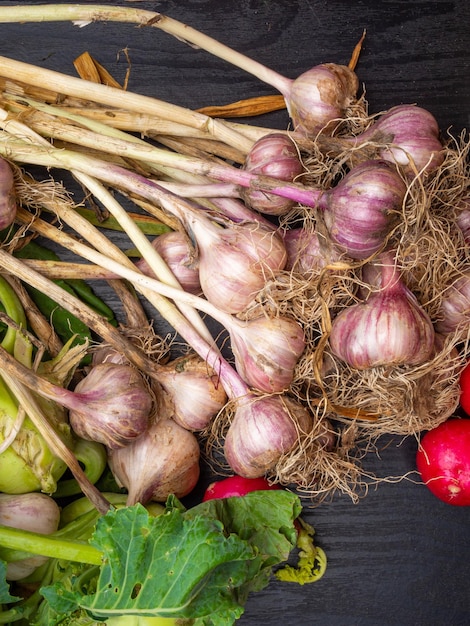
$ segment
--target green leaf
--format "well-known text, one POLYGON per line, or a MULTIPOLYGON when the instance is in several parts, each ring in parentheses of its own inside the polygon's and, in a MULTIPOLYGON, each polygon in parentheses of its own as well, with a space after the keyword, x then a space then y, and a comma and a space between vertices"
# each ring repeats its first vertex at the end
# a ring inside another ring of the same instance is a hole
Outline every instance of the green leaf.
POLYGON ((0 605, 15 602, 22 599, 11 595, 9 585, 6 579, 6 569, 7 565, 4 560, 0 560, 0 605))
MULTIPOLYGON (((226 601, 225 595, 231 587, 239 586, 246 578, 247 567, 246 562, 256 557, 255 549, 235 535, 225 536, 222 524, 217 520, 201 516, 186 521, 182 512, 175 509, 156 518, 150 516, 144 507, 138 506, 137 510, 121 509, 106 515, 98 524, 92 543, 104 551, 105 559, 98 585, 97 593, 93 598, 87 597, 80 604, 91 611, 96 617, 139 612, 150 615, 187 617, 188 608, 209 585, 211 593, 211 612, 215 602, 224 606, 226 601), (223 568, 223 577, 216 571, 219 566, 229 562, 232 568, 223 568)), ((205 604, 198 603, 199 609, 206 613, 205 604)))
POLYGON ((103 562, 96 585, 71 584, 69 580, 60 581, 42 590, 51 611, 60 614, 84 610, 98 620, 127 615, 133 615, 193 619, 195 626, 230 626, 242 615, 248 594, 267 586, 274 565, 286 560, 296 543, 296 533, 293 523, 301 509, 298 497, 284 490, 253 493, 243 497, 209 501, 186 510, 176 498, 169 498, 166 512, 154 518, 140 505, 113 510, 98 520, 91 543, 103 553, 103 562))

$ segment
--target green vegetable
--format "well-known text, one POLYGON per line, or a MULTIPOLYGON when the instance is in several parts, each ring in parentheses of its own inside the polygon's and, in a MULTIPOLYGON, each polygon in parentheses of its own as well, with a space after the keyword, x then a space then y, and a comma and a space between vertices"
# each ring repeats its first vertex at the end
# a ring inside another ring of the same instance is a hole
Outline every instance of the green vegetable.
MULTIPOLYGON (((107 456, 106 449, 101 443, 77 438, 73 448, 73 452, 83 467, 86 475, 92 484, 96 483, 103 473, 107 465, 107 456)), ((81 493, 81 488, 77 480, 73 478, 66 478, 62 477, 58 483, 57 488, 53 495, 56 499, 81 493)))
MULTIPOLYGON (((62 546, 76 549, 76 562, 52 559, 43 575, 43 586, 40 592, 44 599, 31 608, 31 599, 18 603, 17 608, 29 601, 29 624, 39 626, 93 624, 97 621, 110 620, 108 624, 153 624, 143 619, 160 617, 171 618, 166 624, 182 619, 195 626, 230 626, 241 616, 249 593, 260 590, 268 584, 273 568, 286 560, 296 544, 297 534, 294 523, 301 510, 300 499, 289 491, 254 492, 243 497, 209 501, 186 510, 176 498, 170 496, 163 514, 153 518, 141 504, 112 510, 97 520, 97 513, 91 510, 66 526, 55 534, 62 546), (102 563, 100 567, 85 564, 96 555, 101 555, 102 563), (82 544, 88 530, 89 545, 82 544), (143 618, 140 622, 123 618, 143 618)), ((46 550, 43 536, 37 536, 36 554, 46 550)), ((8 541, 0 531, 0 544, 9 548, 8 541)), ((8 593, 4 580, 0 592, 8 593)))
MULTIPOLYGON (((170 232, 171 228, 152 217, 144 214, 128 213, 134 220, 137 226, 141 229, 143 233, 148 235, 157 236, 165 232, 170 232)), ((119 231, 123 231, 122 227, 117 219, 110 215, 105 219, 100 219, 94 210, 79 207, 75 207, 75 211, 88 220, 92 225, 107 229, 119 231)))
MULTIPOLYGON (((19 328, 26 329, 27 322, 24 310, 15 292, 6 280, 0 275, 0 304, 7 316, 17 324, 19 328)), ((17 330, 10 325, 4 325, 5 329, 1 343, 2 347, 10 353, 14 353, 17 336, 17 330)))
MULTIPOLYGON (((30 419, 26 416, 16 436, 9 446, 0 455, 0 491, 10 494, 17 494, 41 490, 51 494, 55 489, 57 480, 66 471, 66 465, 52 453, 30 419)), ((1 346, 25 366, 32 367, 32 343, 21 330, 26 328, 26 317, 22 306, 14 290, 6 280, 0 276, 0 301, 7 315, 16 325, 6 323, 7 329, 3 336, 1 346)), ((0 376, 0 442, 7 438, 15 424, 19 408, 19 402, 0 376)), ((48 404, 48 415, 58 434, 71 445, 72 439, 66 416, 61 407, 48 404)))
POLYGON ((290 565, 286 565, 276 571, 274 576, 279 580, 285 582, 294 582, 301 585, 314 582, 320 579, 326 571, 327 559, 325 552, 313 543, 314 528, 299 518, 299 523, 300 527, 298 532, 297 547, 299 550, 299 558, 296 568, 290 565))

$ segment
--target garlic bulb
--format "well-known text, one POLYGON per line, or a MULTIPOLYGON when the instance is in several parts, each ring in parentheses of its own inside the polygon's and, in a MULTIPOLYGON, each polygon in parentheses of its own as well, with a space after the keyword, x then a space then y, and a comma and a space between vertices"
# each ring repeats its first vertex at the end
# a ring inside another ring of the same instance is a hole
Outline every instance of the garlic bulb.
POLYGON ((329 341, 333 353, 354 368, 361 370, 378 366, 417 365, 425 362, 433 352, 435 335, 432 322, 413 294, 398 277, 396 269, 389 255, 382 255, 383 262, 381 274, 381 289, 371 293, 367 301, 344 308, 333 321, 329 341))
POLYGON ((398 219, 406 193, 406 185, 396 168, 383 160, 370 160, 356 166, 348 172, 336 186, 325 191, 319 202, 324 210, 324 220, 330 236, 334 243, 353 259, 365 259, 379 250, 398 219))
MULTIPOLYGON (((201 286, 199 278, 196 255, 191 246, 188 236, 184 233, 180 231, 170 231, 162 234, 152 240, 152 245, 157 251, 166 263, 184 290, 197 295, 201 293, 201 286)), ((138 261, 137 265, 142 272, 150 276, 154 274, 144 259, 138 261)))
MULTIPOLYGON (((287 135, 280 133, 270 133, 257 140, 245 159, 244 169, 253 173, 269 176, 288 182, 293 182, 304 170, 297 148, 291 139, 287 135)), ((248 206, 263 214, 280 216, 285 214, 294 206, 294 201, 256 189, 248 187, 241 190, 241 197, 248 206)))
POLYGON ((0 231, 12 225, 15 219, 17 211, 17 202, 14 184, 14 179, 12 167, 5 159, 0 158, 0 174, 2 182, 0 197, 0 231))
POLYGON ((242 378, 252 387, 261 391, 278 392, 287 389, 292 381, 295 367, 305 348, 305 338, 303 328, 293 319, 279 315, 272 318, 263 315, 249 320, 245 323, 241 322, 238 329, 234 323, 231 328, 231 346, 235 361, 236 368, 242 378))
POLYGON ((108 460, 110 468, 118 484, 128 490, 127 506, 139 502, 144 504, 151 500, 164 502, 171 493, 180 498, 190 493, 197 483, 200 472, 199 462, 200 456, 199 444, 194 434, 178 425, 175 421, 167 417, 163 417, 152 422, 144 433, 127 446, 108 450, 108 460))
POLYGON ((287 258, 285 248, 281 238, 276 232, 260 224, 253 223, 233 224, 225 228, 220 227, 206 220, 199 219, 191 221, 191 228, 197 240, 199 248, 199 273, 202 289, 206 298, 221 310, 230 313, 239 313, 245 309, 265 285, 268 278, 284 268, 287 258))
MULTIPOLYGON (((42 493, 32 492, 18 495, 0 494, 0 524, 6 526, 47 535, 53 533, 58 529, 60 518, 60 508, 52 497, 42 493)), ((40 556, 34 556, 23 560, 7 563, 6 578, 12 581, 20 580, 28 576, 48 560, 48 557, 40 556)))
POLYGON ((318 272, 330 263, 340 260, 341 254, 337 249, 316 232, 310 232, 303 228, 294 228, 286 230, 283 236, 283 240, 286 248, 287 256, 287 262, 284 270, 292 270, 296 273, 306 276, 311 275, 312 272, 318 272))
POLYGON ((170 397, 174 409, 173 419, 179 425, 191 431, 200 431, 207 427, 212 419, 225 405, 227 401, 227 395, 218 377, 202 359, 195 354, 176 358, 160 368, 159 373, 159 382, 170 397))
POLYGON ((339 119, 343 117, 348 107, 355 101, 359 84, 357 76, 349 67, 330 63, 318 65, 303 73, 292 82, 286 103, 296 131, 312 137, 321 132, 331 133, 339 119))
POLYGON ((69 420, 74 431, 82 438, 98 442, 110 447, 117 447, 127 444, 145 431, 153 404, 152 397, 141 375, 136 368, 124 364, 102 363, 92 368, 87 376, 77 384, 73 393, 69 395, 69 420))
POLYGON ((263 476, 268 472, 273 469, 282 456, 290 451, 299 440, 300 435, 309 431, 312 425, 312 419, 307 410, 287 396, 270 396, 245 400, 241 400, 226 436, 224 447, 225 458, 235 473, 246 478, 254 478, 263 476))

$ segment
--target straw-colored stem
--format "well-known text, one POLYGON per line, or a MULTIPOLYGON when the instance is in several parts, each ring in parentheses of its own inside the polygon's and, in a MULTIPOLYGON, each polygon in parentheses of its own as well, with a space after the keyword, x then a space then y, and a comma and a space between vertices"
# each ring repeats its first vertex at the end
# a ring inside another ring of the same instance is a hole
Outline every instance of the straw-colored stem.
MULTIPOLYGON (((211 139, 211 136, 204 132, 185 125, 167 121, 152 115, 112 108, 87 106, 77 107, 59 104, 55 107, 71 114, 77 114, 91 119, 118 130, 141 134, 151 137, 159 135, 190 137, 202 139, 211 139)), ((252 141, 253 143, 271 132, 289 134, 295 140, 297 136, 296 133, 272 128, 229 121, 225 121, 226 125, 232 128, 252 141)), ((9 98, 10 94, 4 93, 4 97, 9 98)))
MULTIPOLYGON (((143 274, 135 269, 131 269, 76 240, 57 228, 38 218, 31 221, 31 217, 26 211, 18 209, 18 219, 29 224, 30 228, 87 260, 108 270, 133 284, 135 288, 146 293, 150 291, 162 296, 169 306, 157 308, 161 314, 186 341, 208 364, 215 372, 225 372, 221 379, 228 396, 232 398, 248 394, 248 388, 238 375, 223 358, 213 342, 209 344, 194 328, 178 309, 167 300, 166 293, 171 298, 198 308, 209 313, 216 313, 217 309, 203 298, 199 298, 179 289, 170 286, 143 274)), ((0 264, 2 259, 0 255, 0 264)))
POLYGON ((0 248, 0 266, 4 272, 8 272, 33 287, 46 294, 58 304, 83 321, 86 325, 114 347, 118 351, 122 352, 137 367, 149 375, 158 379, 159 372, 158 365, 141 350, 125 337, 109 322, 81 300, 62 288, 57 284, 41 274, 33 270, 22 261, 0 248))
MULTIPOLYGON (((37 86, 46 85, 55 91, 82 98, 98 103, 119 108, 125 107, 134 111, 153 114, 157 112, 163 118, 197 128, 243 151, 249 150, 252 142, 220 120, 213 119, 193 111, 150 97, 108 86, 87 81, 57 72, 5 57, 0 57, 0 75, 13 80, 17 80, 37 86)), ((2 13, 0 8, 0 22, 2 13)))
MULTIPOLYGON (((131 240, 137 247, 148 264, 153 270, 156 276, 173 286, 182 289, 178 281, 166 263, 127 213, 108 190, 97 180, 85 173, 72 171, 77 179, 102 203, 119 222, 131 240)), ((85 231, 92 234, 98 241, 98 246, 105 251, 112 247, 112 253, 125 263, 131 263, 116 246, 112 246, 108 239, 78 214, 72 211, 67 207, 60 214, 60 203, 54 202, 51 205, 60 216, 64 217, 64 213, 75 225, 81 232, 85 231)), ((196 311, 182 302, 182 312, 207 342, 211 343, 213 340, 206 326, 196 311)), ((3 123, 5 128, 26 137, 39 145, 44 145, 45 140, 22 122, 11 120, 3 123)), ((0 109, 0 114, 6 115, 4 111, 0 109)), ((162 301, 159 306, 166 306, 162 301)))
MULTIPOLYGON (((84 115, 60 107, 48 105, 26 98, 22 100, 33 108, 40 112, 75 122, 81 129, 86 128, 103 136, 114 137, 148 147, 148 143, 139 138, 102 123, 94 119, 89 119, 84 115)), ((229 196, 235 196, 237 187, 229 183, 227 187, 218 187, 223 196, 216 197, 212 195, 212 202, 206 207, 212 210, 222 211, 224 215, 236 221, 258 221, 269 227, 274 225, 263 216, 252 210, 243 203, 229 196)), ((206 176, 193 173, 166 165, 151 163, 150 165, 147 160, 145 163, 171 179, 185 185, 207 186, 211 181, 206 176)), ((192 191, 188 189, 183 193, 175 187, 171 188, 171 183, 160 183, 162 186, 179 195, 187 197, 195 198, 206 206, 202 198, 194 187, 192 191)), ((154 209, 153 215, 162 220, 161 214, 156 214, 154 209)), ((20 113, 25 113, 24 105, 20 109, 20 113)), ((4 105, 9 108, 9 101, 4 105)), ((220 185, 227 185, 225 182, 220 185)), ((214 191, 215 187, 210 187, 214 191)))
POLYGON ((88 281, 91 280, 103 280, 110 281, 118 278, 118 275, 98 265, 80 262, 75 262, 22 258, 23 263, 35 271, 52 280, 70 280, 79 279, 88 281))
MULTIPOLYGON (((157 277, 164 282, 178 289, 183 289, 178 281, 164 260, 123 208, 103 185, 90 176, 78 172, 76 175, 79 181, 87 187, 95 197, 99 199, 115 218, 119 221, 127 235, 136 246, 149 266, 157 277)), ((196 311, 182 302, 181 311, 185 316, 207 342, 211 343, 213 339, 204 323, 196 311)))
MULTIPOLYGON (((136 173, 98 158, 67 149, 58 149, 34 146, 14 137, 0 137, 0 155, 24 163, 80 171, 121 189, 125 189, 150 201, 155 201, 174 214, 176 206, 184 210, 194 210, 193 206, 182 199, 169 193, 154 182, 136 173)), ((194 173, 203 174, 224 182, 231 182, 246 187, 260 189, 312 207, 317 205, 322 190, 309 189, 301 184, 289 183, 267 176, 260 176, 230 166, 226 166, 178 155, 174 155, 162 150, 157 158, 194 173)), ((119 151, 118 145, 128 156, 143 157, 142 151, 130 142, 124 148, 121 142, 113 139, 108 141, 119 151)), ((156 148, 146 153, 144 158, 154 160, 156 148)), ((108 142, 101 138, 102 148, 110 149, 108 142)), ((79 133, 75 131, 77 143, 83 143, 84 139, 80 139, 79 133)), ((94 141, 101 140, 98 135, 94 141)), ((88 133, 84 131, 90 141, 88 133)))
MULTIPOLYGON (((62 231, 36 217, 30 224, 31 228, 94 264, 107 269, 112 273, 131 282, 136 287, 141 287, 154 291, 160 295, 177 302, 186 304, 208 314, 228 328, 233 325, 232 316, 221 311, 206 299, 167 284, 141 273, 135 268, 131 269, 80 242, 75 240, 62 231)), ((27 219, 27 212, 19 209, 19 217, 24 223, 27 219)))
POLYGON ((95 21, 113 21, 137 24, 142 27, 155 27, 175 37, 180 40, 202 49, 242 69, 275 88, 286 97, 289 91, 291 80, 195 29, 181 22, 159 13, 128 7, 98 5, 62 4, 51 4, 38 6, 24 5, 14 7, 4 7, 0 12, 0 22, 22 22, 71 21, 82 27, 95 21))
MULTIPOLYGON (((107 256, 120 264, 133 270, 138 271, 133 262, 114 244, 102 233, 79 215, 75 210, 65 204, 55 201, 53 205, 53 210, 62 221, 66 223, 98 250, 105 251, 107 256)), ((68 249, 77 253, 82 245, 74 239, 37 218, 32 221, 33 217, 23 209, 19 208, 17 212, 18 219, 44 236, 56 241, 68 249)), ((164 318, 170 321, 175 314, 175 306, 157 293, 142 286, 136 286, 137 290, 147 299, 164 318)), ((214 345, 213 339, 202 321, 199 317, 199 324, 206 341, 214 345)), ((104 279, 115 278, 119 275, 106 269, 104 279)), ((86 279, 84 273, 81 278, 86 279)), ((85 247, 88 251, 92 248, 85 247)))

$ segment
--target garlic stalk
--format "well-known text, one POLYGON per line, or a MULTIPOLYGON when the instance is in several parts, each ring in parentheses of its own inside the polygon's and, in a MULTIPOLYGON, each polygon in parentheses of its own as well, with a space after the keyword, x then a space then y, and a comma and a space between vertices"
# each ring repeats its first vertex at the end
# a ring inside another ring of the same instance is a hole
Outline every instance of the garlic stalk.
MULTIPOLYGON (((286 77, 181 22, 159 13, 123 7, 67 5, 60 4, 35 7, 6 7, 0 18, 2 22, 17 21, 25 22, 46 21, 71 21, 79 25, 85 25, 97 20, 125 22, 154 27, 207 51, 237 66, 276 88, 284 97, 295 127, 303 132, 315 134, 329 126, 330 132, 334 127, 334 121, 343 116, 346 109, 355 101, 359 83, 354 71, 348 67, 331 63, 319 65, 304 73, 295 80, 286 77)), ((101 95, 100 103, 115 104, 115 96, 103 90, 90 90, 90 94, 83 96, 84 88, 80 88, 71 81, 59 83, 52 73, 42 74, 39 81, 18 63, 6 62, 2 59, 2 73, 14 79, 39 85, 46 84, 60 92, 90 99, 101 95)), ((208 127, 211 121, 219 137, 229 143, 231 138, 234 145, 242 143, 239 137, 233 137, 220 121, 206 120, 208 127)), ((155 101, 154 108, 158 105, 162 115, 179 122, 183 112, 177 107, 164 106, 155 101)), ((185 112, 184 120, 188 124, 204 127, 199 117, 185 112)), ((140 96, 139 102, 143 112, 147 111, 147 101, 140 96)), ((126 100, 126 108, 131 108, 133 101, 129 96, 126 100)))
MULTIPOLYGON (((285 390, 292 378, 294 368, 305 347, 303 331, 297 322, 289 318, 280 316, 271 318, 262 316, 244 321, 240 320, 215 306, 212 302, 170 286, 150 277, 125 267, 83 244, 74 240, 52 226, 37 219, 30 226, 42 234, 51 238, 87 259, 100 265, 139 286, 171 299, 181 301, 208 314, 223 325, 230 334, 238 367, 242 370, 249 384, 268 392, 285 390)), ((188 327, 175 328, 183 337, 187 337, 188 327)), ((208 354, 198 352, 202 358, 206 359, 208 354)), ((175 320, 173 316, 168 321, 174 325, 175 320)), ((259 233, 256 226, 254 233, 259 233)), ((189 338, 189 344, 194 346, 189 338)))
MULTIPOLYGON (((216 136, 227 143, 243 150, 248 150, 253 142, 221 120, 215 120, 203 114, 147 96, 104 85, 65 75, 55 71, 37 67, 24 62, 2 57, 0 75, 38 87, 44 87, 71 96, 107 105, 153 115, 157 113, 164 119, 181 123, 202 130, 210 136, 216 136)), ((27 21, 43 21, 46 17, 53 21, 57 20, 64 21, 64 17, 60 18, 60 9, 68 11, 74 10, 83 11, 88 9, 84 6, 76 5, 52 5, 40 7, 25 6, 9 7, 2 7, 0 22, 23 21, 22 9, 28 9, 23 15, 27 21), (41 9, 34 17, 35 9, 41 9)), ((117 7, 104 7, 109 19, 117 7)), ((147 12, 146 22, 154 14, 147 12)))
MULTIPOLYGON (((162 280, 176 287, 181 287, 176 278, 162 258, 141 231, 132 219, 115 198, 101 183, 85 173, 72 171, 76 178, 96 197, 100 200, 107 209, 117 220, 131 240, 142 253, 143 257, 152 267, 155 274, 162 280)), ((17 120, 6 120, 6 111, 0 110, 1 125, 10 132, 26 137, 40 146, 49 145, 47 141, 28 126, 17 120)), ((207 328, 194 310, 186 308, 183 303, 183 312, 205 338, 210 341, 211 337, 207 328)), ((60 212, 60 205, 55 202, 51 205, 57 213, 68 216, 69 220, 80 229, 85 229, 84 220, 75 212, 66 207, 60 212)), ((104 246, 105 251, 112 247, 110 242, 95 229, 93 234, 104 246)), ((113 248, 117 257, 125 259, 125 255, 117 248, 113 248)), ((90 231, 88 223, 86 227, 90 231)))

